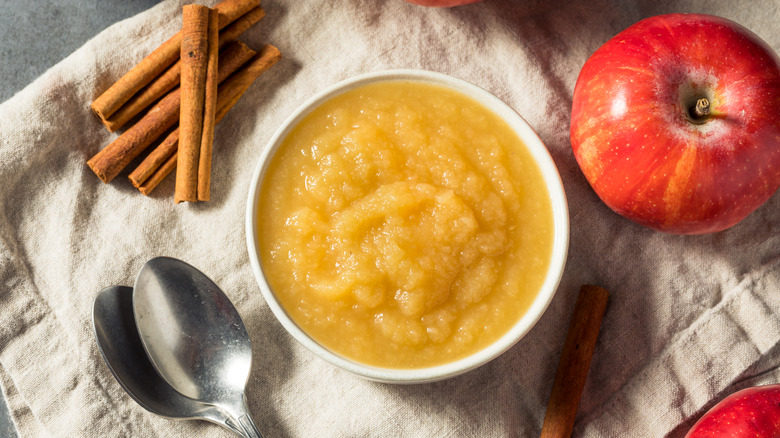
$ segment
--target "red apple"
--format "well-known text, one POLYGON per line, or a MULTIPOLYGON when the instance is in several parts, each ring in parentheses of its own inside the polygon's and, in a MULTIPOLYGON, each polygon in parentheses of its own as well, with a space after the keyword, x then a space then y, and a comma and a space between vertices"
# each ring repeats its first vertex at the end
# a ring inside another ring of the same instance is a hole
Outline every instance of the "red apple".
POLYGON ((406 0, 407 2, 415 4, 424 6, 437 7, 449 7, 463 5, 477 2, 482 0, 406 0))
POLYGON ((757 36, 738 24, 723 18, 698 14, 670 14, 648 18, 631 26, 604 44, 587 61, 580 72, 574 92, 570 135, 574 155, 587 180, 601 199, 616 212, 645 226, 670 233, 697 234, 721 231, 734 225, 767 201, 780 185, 780 60, 770 47, 757 36))
POLYGON ((705 414, 692 428, 685 438, 757 438, 780 438, 780 384, 749 388, 739 391, 729 396, 717 404, 705 414))

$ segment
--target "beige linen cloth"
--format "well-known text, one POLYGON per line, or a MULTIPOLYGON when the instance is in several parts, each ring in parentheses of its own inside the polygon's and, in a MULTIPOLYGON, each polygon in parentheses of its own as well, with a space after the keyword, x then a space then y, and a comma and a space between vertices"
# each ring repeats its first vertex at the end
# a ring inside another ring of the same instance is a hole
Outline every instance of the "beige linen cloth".
POLYGON ((124 176, 105 186, 84 162, 113 139, 89 110, 89 103, 122 74, 181 26, 181 1, 168 0, 142 14, 111 26, 0 107, 0 381, 20 434, 26 437, 198 437, 230 435, 208 422, 164 420, 145 411, 124 393, 100 358, 91 330, 91 308, 94 295, 105 286, 131 283, 145 260, 162 255, 178 257, 200 268, 227 292, 247 323, 253 343, 254 361, 247 392, 252 414, 266 437, 531 437, 539 434, 565 333, 581 283, 602 284, 612 292, 573 435, 591 437, 681 437, 703 411, 730 392, 749 385, 780 381, 780 194, 732 229, 712 235, 684 237, 662 234, 631 223, 610 211, 589 188, 573 157, 568 134, 572 93, 578 72, 589 55, 614 34, 642 18, 666 12, 702 12, 725 16, 745 25, 780 51, 778 1, 643 1, 493 0, 451 9, 428 9, 397 0, 263 1, 268 15, 243 38, 253 48, 270 41, 281 49, 285 58, 260 78, 216 129, 212 202, 174 206, 172 177, 147 198, 135 191, 124 176), (551 306, 530 334, 498 359, 462 376, 434 384, 396 386, 365 381, 333 367, 298 345, 273 317, 260 294, 248 262, 243 224, 249 179, 268 139, 282 121, 302 102, 325 87, 356 74, 392 68, 417 68, 447 73, 486 88, 518 111, 537 131, 557 163, 568 197, 571 221, 571 244, 565 275, 551 306))

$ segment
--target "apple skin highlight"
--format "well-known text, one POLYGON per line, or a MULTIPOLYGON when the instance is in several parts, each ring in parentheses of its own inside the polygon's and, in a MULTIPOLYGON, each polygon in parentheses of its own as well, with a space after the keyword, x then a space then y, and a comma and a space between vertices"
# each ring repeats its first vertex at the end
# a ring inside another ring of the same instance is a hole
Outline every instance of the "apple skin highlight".
POLYGON ((684 438, 753 438, 757 437, 768 438, 780 438, 780 384, 775 384, 744 389, 729 396, 717 404, 705 414, 691 429, 684 438))
POLYGON ((668 14, 645 19, 631 26, 608 41, 589 58, 581 70, 574 90, 570 136, 574 155, 587 180, 601 199, 617 213, 650 228, 676 234, 699 234, 717 232, 733 226, 768 200, 780 185, 780 60, 770 47, 751 31, 727 19, 701 14, 668 14), (707 98, 709 115, 698 117, 691 112, 700 98, 707 98))

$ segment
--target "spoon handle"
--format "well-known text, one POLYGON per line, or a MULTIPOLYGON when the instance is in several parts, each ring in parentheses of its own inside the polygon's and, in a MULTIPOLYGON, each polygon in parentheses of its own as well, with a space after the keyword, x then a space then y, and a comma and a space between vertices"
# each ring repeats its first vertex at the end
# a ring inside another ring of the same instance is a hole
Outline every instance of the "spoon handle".
POLYGON ((253 421, 250 415, 247 413, 238 417, 238 421, 240 425, 243 429, 244 435, 248 438, 262 438, 260 433, 253 421))
POLYGON ((233 409, 229 409, 232 413, 230 420, 230 426, 236 430, 238 434, 246 438, 262 438, 262 436, 251 417, 247 401, 244 395, 239 402, 234 405, 233 409))

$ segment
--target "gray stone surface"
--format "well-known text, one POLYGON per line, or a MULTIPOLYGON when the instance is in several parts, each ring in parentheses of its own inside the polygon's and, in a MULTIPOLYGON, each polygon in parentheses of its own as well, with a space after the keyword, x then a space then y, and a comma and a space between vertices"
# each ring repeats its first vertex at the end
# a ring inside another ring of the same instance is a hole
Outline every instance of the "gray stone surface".
POLYGON ((5 101, 48 69, 68 55, 102 30, 115 22, 136 14, 156 4, 157 0, 129 0, 125 1, 113 0, 52 0, 40 1, 18 0, 0 0, 4 10, 0 17, 0 97, 0 102, 5 101))
POLYGON ((13 423, 10 418, 4 398, 0 394, 0 437, 9 437, 9 438, 17 436, 13 423))
MULTIPOLYGON (((40 1, 18 0, 0 0, 4 10, 0 17, 0 102, 7 100, 47 70, 111 24, 136 14, 155 5, 158 0, 110 0, 54 0, 40 1)), ((0 437, 17 437, 15 429, 9 417, 5 401, 0 394, 0 437)))

